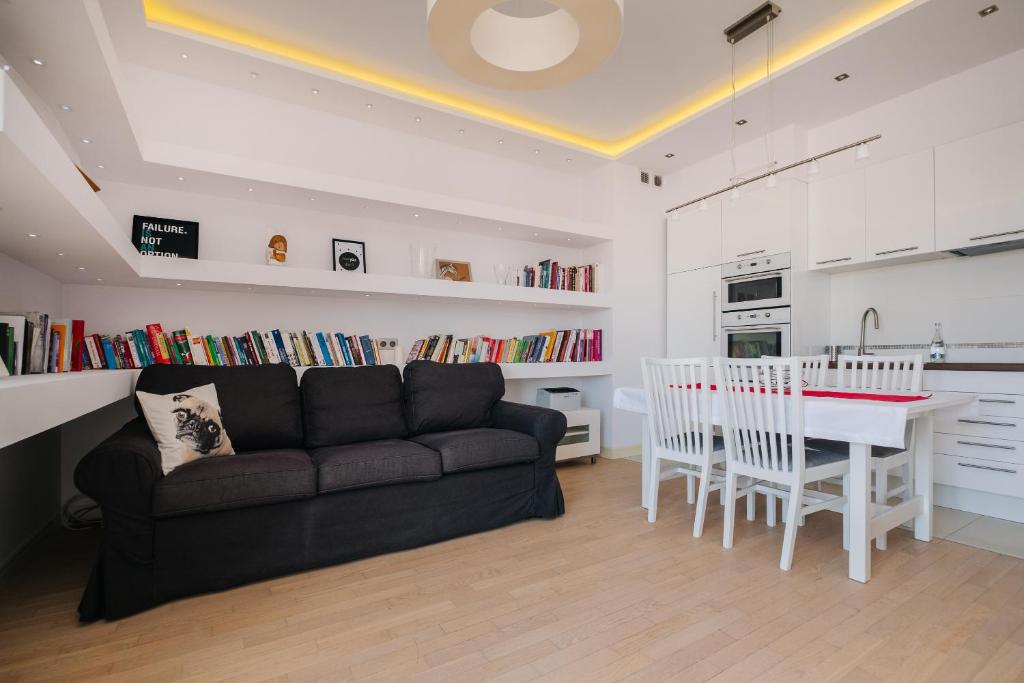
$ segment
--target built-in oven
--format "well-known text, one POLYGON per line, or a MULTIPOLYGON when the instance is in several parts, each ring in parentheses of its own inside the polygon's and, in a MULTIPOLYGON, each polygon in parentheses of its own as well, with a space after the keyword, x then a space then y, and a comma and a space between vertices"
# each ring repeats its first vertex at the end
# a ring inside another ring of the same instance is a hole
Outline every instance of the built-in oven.
POLYGON ((790 253, 784 253, 724 264, 722 268, 721 289, 721 305, 724 312, 785 306, 789 306, 791 301, 790 288, 790 253))
POLYGON ((721 351, 723 356, 731 358, 749 358, 753 359, 769 356, 787 357, 791 355, 790 324, 790 307, 769 309, 757 309, 722 313, 721 351))

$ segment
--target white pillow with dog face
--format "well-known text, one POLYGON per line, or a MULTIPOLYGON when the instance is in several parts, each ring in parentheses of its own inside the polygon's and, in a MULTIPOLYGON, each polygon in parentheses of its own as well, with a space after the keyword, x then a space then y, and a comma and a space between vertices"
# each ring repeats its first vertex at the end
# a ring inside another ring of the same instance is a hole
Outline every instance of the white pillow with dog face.
POLYGON ((204 457, 234 454, 233 447, 223 424, 215 386, 211 383, 183 391, 162 395, 138 391, 136 395, 142 407, 146 421, 159 447, 163 472, 167 474, 180 465, 204 457))

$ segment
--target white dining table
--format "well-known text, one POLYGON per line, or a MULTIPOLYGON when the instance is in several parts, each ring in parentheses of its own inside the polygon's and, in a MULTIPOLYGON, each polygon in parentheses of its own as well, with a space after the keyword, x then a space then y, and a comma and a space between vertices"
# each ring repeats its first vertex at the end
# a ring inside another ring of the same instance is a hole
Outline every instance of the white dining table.
MULTIPOLYGON (((934 416, 938 413, 960 417, 978 414, 977 397, 971 394, 943 392, 919 392, 929 398, 904 402, 804 396, 804 436, 850 443, 849 508, 849 579, 864 583, 871 579, 871 540, 879 535, 913 519, 914 539, 929 542, 932 536, 934 416), (915 421, 913 497, 894 505, 871 503, 871 445, 904 448, 907 421, 915 421)), ((642 506, 648 507, 651 443, 647 420, 647 408, 644 389, 635 387, 619 387, 614 392, 614 408, 643 415, 642 470, 642 506)), ((713 393, 711 422, 718 427, 722 425, 720 403, 713 393)))

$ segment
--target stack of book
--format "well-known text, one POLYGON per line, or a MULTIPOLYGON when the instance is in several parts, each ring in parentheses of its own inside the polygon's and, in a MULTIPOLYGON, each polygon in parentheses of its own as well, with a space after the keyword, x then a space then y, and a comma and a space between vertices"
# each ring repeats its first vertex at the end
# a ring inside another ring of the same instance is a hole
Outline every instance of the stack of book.
POLYGON ((582 292, 596 292, 599 288, 599 277, 601 270, 600 264, 578 265, 561 266, 557 261, 545 260, 534 266, 525 266, 519 278, 520 286, 582 292))
POLYGON ((238 336, 193 335, 187 327, 168 333, 164 332, 160 324, 154 323, 140 329, 112 337, 105 335, 92 335, 85 338, 85 365, 94 369, 142 368, 152 364, 169 364, 231 366, 286 363, 294 367, 381 365, 378 342, 367 335, 347 336, 341 333, 310 332, 250 331, 238 336))
POLYGON ((52 319, 47 313, 32 312, 24 314, 0 314, 0 376, 63 372, 81 369, 81 350, 85 326, 82 320, 52 319))
POLYGON ((503 339, 481 336, 457 339, 452 335, 436 335, 414 342, 406 361, 427 360, 443 363, 468 363, 483 362, 506 363, 567 362, 602 361, 602 331, 598 329, 575 329, 571 330, 552 330, 533 335, 503 339))

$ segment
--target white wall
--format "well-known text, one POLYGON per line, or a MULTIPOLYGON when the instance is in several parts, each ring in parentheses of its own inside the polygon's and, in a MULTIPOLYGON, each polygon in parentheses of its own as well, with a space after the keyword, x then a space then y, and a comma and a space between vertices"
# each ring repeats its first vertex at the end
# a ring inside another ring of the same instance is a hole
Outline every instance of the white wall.
MULTIPOLYGON (((831 278, 831 344, 857 344, 860 316, 867 306, 874 306, 880 313, 881 330, 868 329, 868 344, 925 344, 931 341, 934 322, 942 322, 946 343, 1024 342, 1024 250, 977 257, 953 258, 833 274, 831 278)), ((871 145, 871 163, 923 150, 1024 119, 1024 88, 1019 77, 1024 68, 1024 49, 809 131, 809 148, 824 149, 879 132, 883 139, 871 145)), ((950 360, 1021 360, 1021 349, 1011 350, 950 350, 950 360)), ((848 166, 853 164, 848 155, 843 162, 848 166)), ((844 170, 836 164, 832 170, 844 170)))
MULTIPOLYGON (((0 450, 0 568, 29 541, 52 521, 59 512, 60 498, 60 462, 61 452, 60 429, 53 429, 0 450)), ((57 281, 0 253, 0 312, 21 314, 27 311, 44 311, 58 316, 61 312, 61 289, 57 281)))

